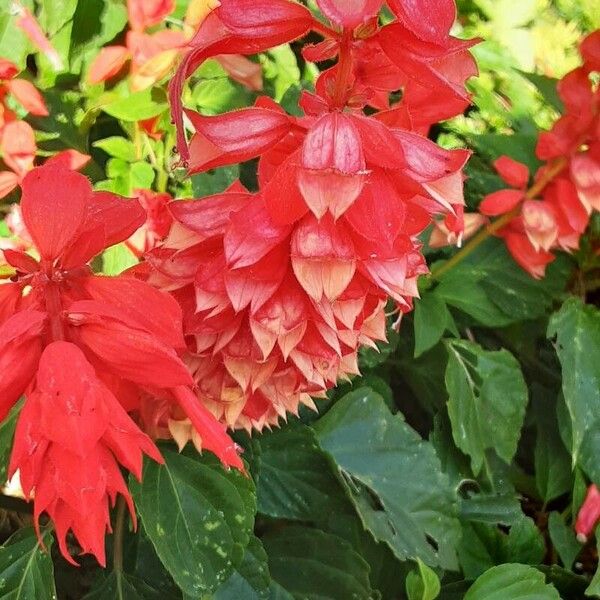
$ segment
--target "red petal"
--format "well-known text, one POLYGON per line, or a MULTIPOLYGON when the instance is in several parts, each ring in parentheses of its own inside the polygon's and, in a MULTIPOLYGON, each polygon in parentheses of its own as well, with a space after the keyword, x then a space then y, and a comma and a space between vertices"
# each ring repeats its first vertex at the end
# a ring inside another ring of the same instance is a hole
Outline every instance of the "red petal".
POLYGON ((7 80, 11 79, 17 75, 20 69, 13 63, 6 59, 0 57, 0 80, 7 80))
POLYGON ((496 170, 505 182, 512 187, 522 189, 526 187, 529 180, 529 168, 525 165, 507 156, 502 156, 493 163, 496 170))
POLYGON ((541 250, 537 252, 525 234, 509 232, 503 235, 508 249, 516 262, 525 270, 531 274, 534 278, 539 279, 543 277, 545 273, 546 266, 556 258, 552 253, 541 250))
POLYGON ((6 85, 12 94, 25 109, 30 113, 37 116, 48 116, 49 112, 42 96, 32 83, 26 80, 20 79, 14 79, 6 85))
POLYGON ((109 192, 93 192, 88 199, 85 214, 85 218, 77 237, 66 251, 61 261, 63 268, 71 268, 87 263, 104 249, 128 239, 146 221, 146 213, 139 201, 118 196, 109 192))
POLYGON ((584 39, 580 46, 580 51, 585 63, 585 67, 590 71, 600 71, 600 30, 596 30, 584 39))
POLYGON ((337 25, 348 28, 353 28, 375 16, 380 10, 383 0, 317 0, 318 6, 328 19, 337 25))
POLYGON ((0 354, 0 421, 4 419, 9 410, 24 392, 34 376, 37 370, 38 363, 42 348, 41 335, 47 318, 47 314, 37 311, 22 311, 7 319, 0 327, 0 346, 3 350, 0 354))
POLYGON ((479 210, 483 215, 490 216, 496 216, 501 215, 510 211, 518 205, 524 198, 524 192, 520 190, 504 189, 490 194, 483 199, 479 206, 479 210))
POLYGON ((0 198, 4 198, 9 194, 17 187, 19 183, 19 179, 18 175, 12 172, 8 171, 0 171, 0 198))
POLYGON ((124 314, 121 320, 118 311, 96 301, 78 301, 69 306, 68 317, 71 324, 78 327, 80 339, 94 354, 116 374, 135 383, 160 388, 168 388, 180 385, 191 385, 193 380, 186 367, 173 349, 162 342, 155 336, 141 329, 136 329, 127 324, 131 322, 124 314))
POLYGON ((90 67, 88 78, 89 83, 93 84, 97 84, 107 80, 118 74, 130 57, 130 52, 125 46, 107 46, 102 48, 90 67))
POLYGON ((72 149, 61 151, 48 159, 45 163, 45 165, 51 165, 55 167, 64 168, 74 170, 80 170, 91 160, 91 156, 72 149))
POLYGON ((203 116, 191 110, 185 110, 196 131, 190 143, 190 173, 196 173, 220 166, 242 162, 258 156, 282 139, 289 131, 290 121, 287 115, 278 111, 260 108, 249 108, 213 117, 203 116), (244 134, 240 135, 241 130, 244 134))
POLYGON ((203 446, 215 454, 225 466, 232 466, 244 472, 244 465, 237 452, 236 445, 227 434, 223 425, 219 423, 187 387, 180 386, 174 389, 173 392, 182 409, 191 421, 201 438, 203 446))
POLYGON ((24 121, 16 121, 6 124, 2 132, 0 147, 4 162, 21 178, 32 168, 37 150, 37 146, 35 140, 35 133, 29 124, 24 121))
POLYGON ((5 258, 8 263, 23 273, 34 273, 39 270, 39 263, 32 257, 24 252, 7 249, 2 251, 5 258))
POLYGON ((169 209, 174 219, 192 231, 200 235, 204 239, 219 235, 224 235, 226 227, 229 223, 232 214, 243 209, 252 197, 250 193, 226 193, 192 201, 175 201, 169 204, 169 209))
POLYGON ((172 13, 175 7, 175 0, 128 0, 127 5, 129 22, 133 30, 143 30, 161 23, 166 17, 172 13))
POLYGON ((575 529, 580 542, 585 542, 594 529, 600 517, 600 492, 595 484, 589 486, 584 502, 579 511, 575 525, 575 529))
POLYGON ((22 185, 23 193, 21 203, 21 208, 24 222, 42 257, 50 261, 56 259, 74 238, 85 217, 86 207, 92 197, 92 186, 87 178, 73 171, 43 167, 39 167, 27 174, 22 185))
POLYGON ((446 39, 456 17, 456 5, 454 0, 388 0, 389 6, 406 28, 411 31, 422 40, 439 43, 446 39))
POLYGON ((263 201, 258 199, 250 203, 245 210, 232 215, 230 224, 224 238, 224 248, 227 261, 230 268, 235 269, 249 266, 254 264, 285 240, 291 232, 291 228, 286 226, 278 226, 273 223, 263 201))
POLYGON ((182 317, 180 305, 168 294, 154 288, 145 282, 125 276, 113 277, 92 276, 82 280, 82 286, 92 299, 115 307, 126 320, 133 322, 141 328, 157 337, 165 344, 177 349, 185 348, 182 330, 182 317))

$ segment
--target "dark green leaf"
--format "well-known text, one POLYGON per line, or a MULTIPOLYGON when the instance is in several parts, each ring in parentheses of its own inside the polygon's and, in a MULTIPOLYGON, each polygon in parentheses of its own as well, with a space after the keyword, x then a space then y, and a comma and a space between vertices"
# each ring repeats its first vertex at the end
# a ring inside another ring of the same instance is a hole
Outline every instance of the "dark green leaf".
POLYGON ((522 75, 526 78, 537 88, 544 99, 549 105, 556 109, 557 112, 562 113, 564 112, 564 105, 557 92, 557 86, 558 80, 547 76, 536 73, 531 73, 523 72, 522 75))
POLYGON ((422 298, 415 303, 414 321, 415 341, 414 356, 418 357, 438 343, 446 330, 450 331, 457 335, 456 326, 452 317, 444 301, 434 292, 424 294, 422 298))
POLYGON ((85 596, 85 600, 160 600, 165 597, 159 592, 147 585, 141 580, 128 574, 121 572, 113 572, 109 575, 93 588, 91 592, 85 596))
POLYGON ((596 483, 600 485, 600 464, 597 459, 600 454, 600 310, 590 305, 583 305, 580 300, 573 298, 566 301, 560 310, 552 317, 548 329, 548 337, 556 337, 556 348, 562 367, 563 376, 562 383, 563 394, 571 420, 573 457, 596 483))
POLYGON ((56 593, 52 560, 49 553, 53 540, 51 532, 46 532, 43 536, 43 540, 46 550, 41 549, 38 539, 32 527, 27 527, 16 531, 0 549, 0 597, 4 599, 17 600, 56 600, 56 593))
POLYGON ((464 597, 465 600, 561 600, 557 591, 551 584, 546 584, 544 575, 534 568, 529 566, 518 564, 506 564, 494 567, 479 577, 464 597))
POLYGON ((548 530, 551 541, 559 556, 565 568, 570 569, 581 550, 582 546, 577 540, 574 530, 570 527, 566 525, 560 513, 554 511, 550 513, 548 521, 548 530))
MULTIPOLYGON (((596 571, 589 585, 585 591, 586 596, 600 597, 600 566, 598 566, 596 571)), ((600 549, 600 539, 597 542, 598 549, 600 549)))
POLYGON ((252 536, 245 551, 244 558, 241 564, 225 583, 221 585, 213 595, 214 600, 257 600, 269 598, 269 587, 271 582, 266 553, 259 539, 252 536))
POLYGON ((455 442, 460 449, 471 457, 474 472, 478 474, 483 466, 486 449, 492 449, 509 464, 515 454, 523 423, 528 398, 526 385, 518 361, 507 351, 486 351, 476 344, 465 340, 447 341, 449 358, 446 374, 446 385, 449 397, 448 408, 455 442))
POLYGON ((314 426, 322 448, 328 452, 338 466, 352 500, 365 526, 377 540, 386 542, 399 559, 419 558, 430 565, 455 566, 455 545, 459 534, 456 516, 456 499, 447 478, 441 471, 440 463, 431 444, 422 440, 403 420, 401 415, 392 415, 381 397, 368 388, 363 388, 347 395, 336 403, 314 426))
POLYGON ((344 494, 330 466, 327 458, 316 442, 314 433, 309 427, 299 425, 280 430, 262 436, 256 441, 260 446, 260 457, 257 477, 257 499, 259 512, 273 517, 317 522, 326 520, 331 512, 340 512, 346 505, 344 494))
POLYGON ((241 561, 252 529, 255 510, 254 486, 249 478, 234 470, 227 471, 210 455, 199 457, 195 455, 179 454, 163 447, 164 466, 149 460, 145 462, 142 485, 132 479, 130 484, 145 530, 162 562, 184 592, 195 597, 214 590, 228 578, 241 561))
POLYGON ((347 542, 336 536, 319 530, 296 526, 284 528, 264 536, 262 540, 269 558, 269 567, 273 578, 297 600, 367 600, 371 598, 371 591, 368 574, 368 565, 353 549, 347 542))
POLYGON ((7 416, 0 425, 0 478, 4 483, 7 479, 8 464, 12 447, 15 428, 18 416, 22 406, 22 402, 18 402, 11 410, 7 416))
POLYGON ((191 178, 194 195, 199 198, 223 192, 235 181, 239 178, 239 165, 233 165, 215 169, 205 173, 194 175, 191 178))

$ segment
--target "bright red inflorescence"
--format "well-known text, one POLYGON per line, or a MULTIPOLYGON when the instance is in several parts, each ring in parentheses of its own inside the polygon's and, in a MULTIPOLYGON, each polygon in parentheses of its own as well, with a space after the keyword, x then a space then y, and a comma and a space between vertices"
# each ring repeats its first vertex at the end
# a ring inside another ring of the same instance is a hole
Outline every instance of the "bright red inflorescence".
POLYGON ((44 511, 53 519, 62 553, 70 560, 65 537, 71 529, 84 552, 92 553, 104 565, 104 535, 110 530, 109 507, 122 494, 135 518, 131 498, 119 468, 124 467, 140 478, 143 453, 160 462, 160 453, 145 431, 156 437, 168 435, 169 420, 189 419, 203 447, 213 451, 225 465, 243 468, 233 442, 192 392, 193 381, 179 354, 184 347, 181 309, 170 296, 131 276, 108 277, 94 275, 87 263, 104 249, 128 238, 147 218, 139 203, 104 192, 93 192, 87 178, 56 163, 33 169, 23 179, 21 209, 23 221, 39 255, 39 260, 20 250, 4 250, 5 260, 16 270, 12 280, 0 285, 0 419, 4 418, 21 395, 26 397, 18 419, 8 475, 18 472, 25 496, 33 495, 35 523, 44 511))
MULTIPOLYGON (((418 275, 428 272, 417 237, 431 222, 433 214, 462 214, 462 168, 469 155, 465 150, 444 151, 425 136, 431 124, 461 111, 469 104, 463 82, 476 71, 468 49, 471 44, 448 35, 455 15, 454 1, 389 3, 398 19, 382 28, 377 19, 381 0, 320 0, 318 4, 332 26, 317 21, 303 5, 287 0, 224 0, 204 21, 171 84, 170 91, 181 159, 192 173, 258 158, 259 191, 251 194, 238 182, 224 193, 200 200, 173 202, 170 207, 175 223, 165 243, 148 254, 154 283, 172 292, 183 308, 188 357, 202 402, 226 425, 250 430, 274 425, 289 412, 296 413, 300 403, 310 406, 340 379, 358 373, 357 349, 386 338, 386 305, 391 297, 399 313, 411 310, 418 275), (324 41, 304 48, 305 59, 318 62, 337 57, 337 63, 319 76, 313 93, 304 92, 300 100, 301 116, 291 116, 269 98, 260 98, 254 107, 211 117, 181 107, 183 83, 205 59, 224 53, 253 54, 304 36, 310 29, 322 34, 324 41), (184 128, 184 113, 195 130, 188 145, 184 128), (402 91, 402 101, 390 104, 390 93, 402 91)), ((189 437, 186 422, 172 423, 172 435, 183 442, 189 437)))
POLYGON ((479 208, 481 213, 488 216, 509 215, 513 217, 498 233, 504 240, 508 249, 518 264, 535 277, 543 277, 547 265, 554 260, 553 250, 573 251, 579 247, 579 241, 588 224, 591 212, 600 210, 600 87, 596 76, 600 71, 600 30, 586 37, 581 46, 583 65, 565 76, 557 88, 565 108, 565 114, 556 123, 551 131, 542 133, 538 140, 537 157, 546 162, 537 173, 533 187, 526 191, 530 173, 526 166, 504 156, 495 163, 498 173, 511 188, 492 193, 483 200, 479 208))

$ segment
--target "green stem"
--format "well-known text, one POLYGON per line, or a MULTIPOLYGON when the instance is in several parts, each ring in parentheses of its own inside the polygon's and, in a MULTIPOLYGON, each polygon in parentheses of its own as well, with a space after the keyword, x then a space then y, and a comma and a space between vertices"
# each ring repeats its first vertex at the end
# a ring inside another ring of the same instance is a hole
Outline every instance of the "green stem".
MULTIPOLYGON (((507 225, 511 220, 520 214, 521 209, 520 205, 493 222, 483 229, 468 242, 460 251, 439 267, 433 270, 430 275, 432 279, 438 280, 445 274, 470 255, 476 249, 491 236, 507 225)), ((549 164, 546 170, 534 185, 525 193, 525 199, 535 199, 555 177, 561 173, 567 165, 567 160, 563 157, 549 164)))
POLYGON ((116 515, 115 519, 113 545, 113 570, 119 575, 123 570, 123 543, 125 522, 126 510, 126 505, 125 498, 121 495, 119 495, 117 501, 116 515))

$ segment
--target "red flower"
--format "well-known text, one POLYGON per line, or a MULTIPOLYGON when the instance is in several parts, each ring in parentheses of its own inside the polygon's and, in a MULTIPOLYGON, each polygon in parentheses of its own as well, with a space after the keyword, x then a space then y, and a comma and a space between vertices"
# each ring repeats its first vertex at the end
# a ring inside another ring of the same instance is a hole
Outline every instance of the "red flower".
POLYGON ((86 263, 105 248, 128 238, 144 222, 145 214, 139 203, 104 192, 93 192, 89 181, 82 175, 55 165, 34 168, 23 178, 22 219, 40 255, 39 261, 24 252, 5 250, 5 259, 17 270, 13 282, 0 285, 0 313, 5 319, 0 328, 3 350, 0 368, 2 411, 4 415, 23 393, 26 399, 17 427, 9 472, 19 471, 26 495, 34 491, 35 519, 44 511, 54 520, 62 552, 69 558, 64 539, 69 529, 76 535, 83 552, 91 552, 104 565, 104 535, 109 528, 108 507, 120 493, 134 509, 120 470, 121 465, 140 477, 142 452, 159 461, 161 455, 139 425, 155 433, 168 431, 168 419, 185 415, 191 420, 204 447, 218 455, 225 464, 243 468, 233 443, 201 404, 193 400, 191 377, 178 352, 185 346, 181 330, 181 311, 173 298, 127 275, 113 278, 94 276, 86 263))
POLYGON ((585 543, 590 535, 593 531, 600 517, 600 492, 595 484, 589 486, 585 500, 579 511, 575 525, 575 529, 578 539, 581 543, 585 543))

